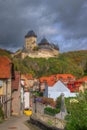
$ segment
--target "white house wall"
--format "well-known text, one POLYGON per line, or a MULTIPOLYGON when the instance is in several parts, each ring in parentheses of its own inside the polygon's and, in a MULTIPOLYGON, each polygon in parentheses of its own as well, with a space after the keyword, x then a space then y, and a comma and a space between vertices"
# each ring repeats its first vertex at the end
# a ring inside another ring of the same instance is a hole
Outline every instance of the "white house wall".
POLYGON ((30 96, 29 92, 25 92, 24 95, 24 109, 28 108, 28 110, 30 106, 30 102, 29 98, 30 100, 30 96))
POLYGON ((52 87, 50 86, 46 86, 45 90, 44 95, 45 96, 49 98, 53 98, 55 100, 63 93, 64 93, 64 97, 76 97, 76 93, 71 93, 69 89, 60 81, 57 81, 52 87))
POLYGON ((60 96, 61 96, 62 93, 64 94, 64 97, 76 97, 76 93, 63 92, 54 92, 50 91, 48 93, 48 98, 53 98, 55 100, 60 96))

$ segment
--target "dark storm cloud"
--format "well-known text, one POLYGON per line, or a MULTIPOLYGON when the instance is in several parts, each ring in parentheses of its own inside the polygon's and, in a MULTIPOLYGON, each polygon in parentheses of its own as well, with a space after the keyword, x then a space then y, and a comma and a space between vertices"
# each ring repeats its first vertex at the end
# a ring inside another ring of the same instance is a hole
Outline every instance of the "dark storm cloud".
POLYGON ((77 38, 81 37, 82 34, 82 37, 87 37, 87 21, 86 23, 87 19, 87 1, 85 0, 57 0, 56 2, 54 1, 48 4, 52 15, 56 14, 56 18, 54 19, 54 23, 56 23, 56 24, 60 22, 61 24, 61 29, 63 32, 64 36, 68 37, 69 39, 69 37, 72 38, 70 37, 76 38, 77 36, 77 38))
POLYGON ((87 44, 86 46, 87 38, 87 4, 86 0, 13 0, 0 0, 0 47, 15 50, 22 47, 24 44, 24 37, 27 32, 32 29, 35 31, 38 36, 39 41, 43 36, 46 36, 48 39, 53 41, 54 42, 59 43, 60 49, 61 51, 65 51, 83 49, 87 49, 87 44))

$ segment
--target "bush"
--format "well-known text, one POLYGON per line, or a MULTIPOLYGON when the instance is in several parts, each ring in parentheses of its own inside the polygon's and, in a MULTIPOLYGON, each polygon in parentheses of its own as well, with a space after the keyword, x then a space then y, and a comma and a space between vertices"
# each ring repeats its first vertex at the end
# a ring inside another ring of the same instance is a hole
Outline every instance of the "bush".
POLYGON ((56 108, 60 109, 61 107, 61 96, 59 96, 56 101, 56 108))
POLYGON ((35 95, 38 96, 42 97, 43 95, 43 93, 41 92, 35 92, 35 95))
POLYGON ((0 118, 1 120, 4 119, 4 113, 1 106, 0 107, 0 118))
POLYGON ((50 107, 46 107, 44 110, 44 113, 52 116, 56 116, 54 115, 60 112, 60 110, 58 109, 54 109, 50 107))
POLYGON ((78 98, 77 96, 78 102, 69 102, 67 99, 67 106, 69 113, 66 117, 65 119, 67 120, 66 129, 67 130, 87 130, 87 91, 85 90, 84 94, 79 94, 78 98))

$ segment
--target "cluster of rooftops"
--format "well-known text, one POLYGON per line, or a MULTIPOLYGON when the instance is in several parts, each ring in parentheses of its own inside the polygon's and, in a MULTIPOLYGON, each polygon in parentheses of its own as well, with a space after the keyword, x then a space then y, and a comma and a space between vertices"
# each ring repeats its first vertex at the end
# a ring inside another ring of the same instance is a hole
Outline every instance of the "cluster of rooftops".
MULTIPOLYGON (((44 83, 45 80, 46 82, 48 85, 48 86, 53 87, 53 86, 56 82, 60 80, 62 82, 66 85, 67 85, 67 86, 70 90, 71 92, 78 91, 79 91, 79 87, 80 87, 82 83, 86 83, 87 85, 87 76, 86 76, 82 78, 77 80, 75 76, 71 74, 58 74, 49 76, 45 77, 40 77, 39 80, 40 83, 44 83)), ((0 79, 6 79, 10 78, 11 77, 11 79, 16 73, 17 79, 18 81, 18 76, 17 72, 14 74, 12 70, 13 66, 11 65, 13 65, 11 60, 8 58, 4 56, 0 56, 0 62, 1 60, 0 69, 1 67, 0 72, 0 79), (11 72, 13 76, 12 77, 11 76, 11 72)), ((29 81, 29 79, 33 80, 35 79, 31 76, 33 75, 26 75, 26 77, 29 81)))

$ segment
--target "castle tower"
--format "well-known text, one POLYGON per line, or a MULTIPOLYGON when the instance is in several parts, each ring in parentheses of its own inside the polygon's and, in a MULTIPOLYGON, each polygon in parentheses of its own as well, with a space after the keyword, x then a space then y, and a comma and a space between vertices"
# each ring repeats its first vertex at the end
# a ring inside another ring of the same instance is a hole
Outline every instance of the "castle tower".
POLYGON ((49 43, 47 39, 45 38, 44 38, 40 41, 39 45, 41 46, 42 45, 46 46, 44 45, 49 45, 49 43))
POLYGON ((32 31, 29 31, 25 36, 25 49, 28 50, 32 50, 37 46, 36 42, 37 38, 36 33, 35 35, 34 31, 30 30, 32 31))

